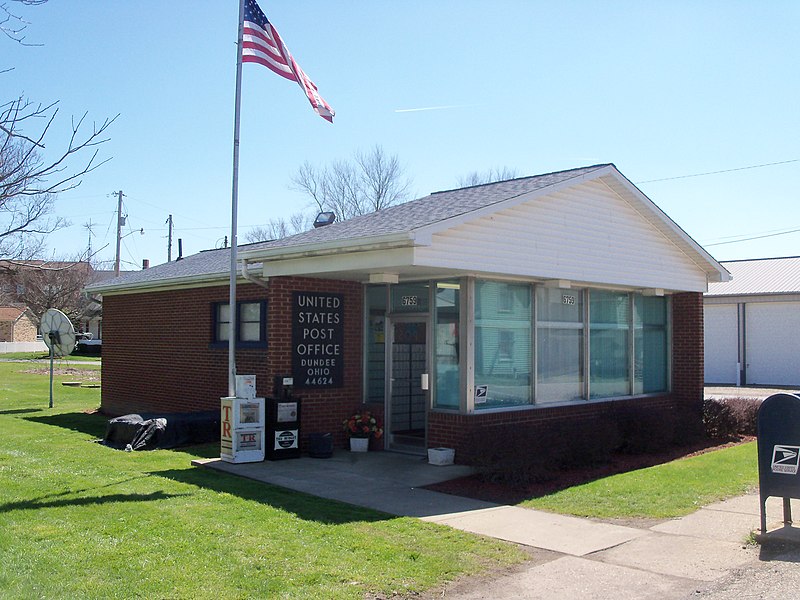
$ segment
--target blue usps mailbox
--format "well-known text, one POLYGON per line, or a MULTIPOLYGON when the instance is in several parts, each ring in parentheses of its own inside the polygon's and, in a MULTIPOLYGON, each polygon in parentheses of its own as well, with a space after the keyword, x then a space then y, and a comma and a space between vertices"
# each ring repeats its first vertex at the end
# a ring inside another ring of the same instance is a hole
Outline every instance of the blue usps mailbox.
POLYGON ((797 469, 800 464, 800 396, 780 393, 769 396, 762 404, 758 413, 758 456, 761 511, 761 532, 766 534, 766 501, 769 496, 783 497, 784 524, 789 526, 792 522, 790 498, 800 499, 800 476, 797 469))

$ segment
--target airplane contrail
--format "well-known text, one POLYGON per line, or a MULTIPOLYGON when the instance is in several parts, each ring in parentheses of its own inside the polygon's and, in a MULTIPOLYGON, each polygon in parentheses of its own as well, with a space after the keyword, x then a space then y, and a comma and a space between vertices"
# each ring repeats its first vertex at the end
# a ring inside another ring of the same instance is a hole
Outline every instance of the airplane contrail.
POLYGON ((421 107, 419 108, 395 109, 394 113, 418 112, 422 111, 441 110, 457 108, 470 107, 476 105, 446 105, 444 106, 421 107))

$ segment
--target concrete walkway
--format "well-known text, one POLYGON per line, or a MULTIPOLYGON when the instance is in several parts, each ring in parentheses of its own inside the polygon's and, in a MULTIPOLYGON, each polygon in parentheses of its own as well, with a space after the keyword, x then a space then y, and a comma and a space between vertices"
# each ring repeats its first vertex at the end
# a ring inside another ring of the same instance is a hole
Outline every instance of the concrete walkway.
MULTIPOLYGON (((331 459, 304 458, 237 465, 214 460, 193 460, 194 464, 396 515, 418 517, 424 520, 546 551, 545 558, 494 579, 457 582, 436 593, 441 597, 474 600, 505 598, 578 598, 615 599, 682 598, 703 589, 732 571, 759 561, 759 547, 747 543, 748 535, 759 527, 759 500, 755 493, 704 507, 690 515, 645 528, 624 526, 512 506, 499 505, 421 489, 424 485, 466 475, 470 469, 462 466, 431 467, 422 458, 385 452, 358 454, 337 451, 331 459)), ((782 528, 782 503, 774 497, 768 503, 769 540, 783 536, 800 543, 798 528, 782 528)), ((793 501, 793 515, 800 515, 800 502, 793 501)))

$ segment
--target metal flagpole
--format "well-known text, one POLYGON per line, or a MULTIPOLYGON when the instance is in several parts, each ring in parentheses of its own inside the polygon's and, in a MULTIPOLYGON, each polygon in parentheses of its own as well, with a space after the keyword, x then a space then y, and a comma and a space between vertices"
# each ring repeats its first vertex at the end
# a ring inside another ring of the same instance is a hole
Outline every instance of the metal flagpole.
POLYGON ((237 311, 236 300, 237 253, 238 245, 237 233, 238 209, 238 178, 239 156, 240 116, 242 71, 244 4, 245 0, 239 0, 239 9, 235 102, 234 125, 233 159, 232 203, 231 208, 231 235, 229 313, 228 344, 228 397, 235 397, 235 378, 236 374, 235 353, 237 311))

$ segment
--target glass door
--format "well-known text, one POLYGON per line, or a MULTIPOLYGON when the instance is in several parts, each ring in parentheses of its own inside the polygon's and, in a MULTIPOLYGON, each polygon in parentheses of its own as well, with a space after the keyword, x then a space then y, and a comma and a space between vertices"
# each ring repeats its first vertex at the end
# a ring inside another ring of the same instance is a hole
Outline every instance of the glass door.
POLYGON ((390 449, 419 453, 424 453, 426 449, 426 420, 428 400, 427 370, 427 355, 428 333, 427 321, 416 317, 403 317, 392 319, 391 336, 390 388, 387 416, 388 445, 390 449))

